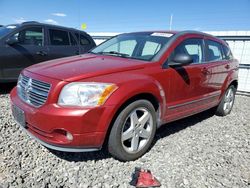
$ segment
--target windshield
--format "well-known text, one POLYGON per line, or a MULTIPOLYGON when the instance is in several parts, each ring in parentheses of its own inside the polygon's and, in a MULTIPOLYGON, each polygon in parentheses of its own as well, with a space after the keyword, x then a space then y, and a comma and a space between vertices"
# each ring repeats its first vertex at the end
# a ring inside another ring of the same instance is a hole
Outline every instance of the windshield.
POLYGON ((0 27, 0 39, 9 33, 14 29, 17 27, 14 25, 9 25, 7 26, 0 27))
POLYGON ((90 53, 108 55, 117 56, 127 58, 138 59, 140 60, 151 61, 153 58, 162 48, 169 40, 172 35, 173 34, 165 33, 155 33, 149 32, 151 33, 139 33, 125 34, 119 35, 101 44, 91 51, 90 53))

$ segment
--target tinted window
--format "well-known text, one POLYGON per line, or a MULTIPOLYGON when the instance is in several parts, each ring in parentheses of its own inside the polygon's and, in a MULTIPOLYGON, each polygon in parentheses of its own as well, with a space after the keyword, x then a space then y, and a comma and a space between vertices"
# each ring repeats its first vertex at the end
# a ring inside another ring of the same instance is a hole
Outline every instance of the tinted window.
POLYGON ((207 61, 218 61, 223 59, 222 56, 221 46, 220 43, 214 41, 208 40, 206 41, 207 45, 207 51, 206 49, 207 55, 207 61))
POLYGON ((50 44, 53 45, 70 45, 69 40, 68 32, 59 30, 50 29, 49 31, 50 39, 50 44))
POLYGON ((227 60, 233 59, 233 56, 231 51, 228 46, 222 45, 225 57, 223 57, 227 60))
POLYGON ((71 45, 77 45, 77 42, 71 33, 69 33, 70 35, 70 41, 71 45))
POLYGON ((170 57, 170 59, 174 57, 175 55, 180 54, 187 54, 191 56, 193 60, 193 63, 199 63, 203 62, 203 51, 202 49, 203 43, 202 39, 186 39, 177 46, 172 53, 170 57))
POLYGON ((42 27, 35 27, 31 28, 28 28, 21 31, 13 35, 18 39, 18 43, 22 45, 31 45, 42 46, 43 44, 43 31, 42 27))
POLYGON ((80 39, 79 38, 79 34, 77 33, 74 34, 76 35, 78 42, 80 40, 80 45, 89 45, 90 43, 90 42, 84 35, 80 35, 80 39))

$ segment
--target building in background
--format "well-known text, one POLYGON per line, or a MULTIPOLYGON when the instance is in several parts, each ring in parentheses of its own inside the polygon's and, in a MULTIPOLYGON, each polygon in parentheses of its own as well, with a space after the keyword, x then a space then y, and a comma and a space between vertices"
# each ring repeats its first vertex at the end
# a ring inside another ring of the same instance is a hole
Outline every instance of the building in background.
MULTIPOLYGON (((239 82, 238 91, 250 93, 250 31, 204 31, 207 33, 218 37, 225 40, 229 45, 235 58, 239 60, 240 64, 239 77, 239 82)), ((90 33, 97 45, 114 36, 120 34, 118 33, 90 33)))

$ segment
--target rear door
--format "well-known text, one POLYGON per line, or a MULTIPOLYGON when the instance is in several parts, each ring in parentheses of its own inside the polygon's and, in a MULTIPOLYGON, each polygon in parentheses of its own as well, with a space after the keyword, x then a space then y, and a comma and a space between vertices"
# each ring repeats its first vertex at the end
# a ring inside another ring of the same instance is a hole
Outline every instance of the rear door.
POLYGON ((7 79, 13 79, 13 80, 17 79, 20 72, 23 69, 34 64, 44 61, 48 59, 47 55, 48 51, 44 41, 45 36, 44 27, 40 26, 28 26, 24 28, 22 28, 15 33, 8 37, 10 38, 12 37, 17 38, 18 42, 12 45, 4 44, 6 45, 1 46, 1 58, 2 72, 3 76, 7 79))
POLYGON ((70 39, 70 34, 68 31, 55 28, 48 28, 49 40, 49 46, 48 44, 49 50, 49 57, 50 59, 54 59, 64 57, 71 56, 79 54, 78 48, 77 45, 71 44, 72 41, 70 39))
POLYGON ((214 40, 208 39, 205 40, 206 45, 205 49, 206 53, 206 69, 209 70, 211 77, 208 87, 210 93, 220 93, 224 82, 228 74, 229 68, 230 70, 230 65, 228 61, 224 56, 225 56, 223 51, 222 44, 214 40))

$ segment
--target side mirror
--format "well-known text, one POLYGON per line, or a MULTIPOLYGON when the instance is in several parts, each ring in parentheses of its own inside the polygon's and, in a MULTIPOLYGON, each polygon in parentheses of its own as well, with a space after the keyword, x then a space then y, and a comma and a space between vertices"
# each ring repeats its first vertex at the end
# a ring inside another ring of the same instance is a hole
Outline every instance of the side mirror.
POLYGON ((10 45, 10 46, 15 44, 18 43, 18 39, 15 37, 11 37, 6 40, 6 44, 10 45))
POLYGON ((170 61, 168 65, 171 66, 184 66, 192 63, 193 61, 192 57, 190 55, 182 53, 183 54, 176 54, 172 60, 170 61))

